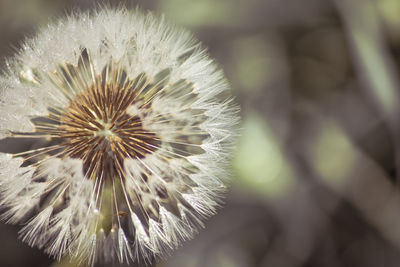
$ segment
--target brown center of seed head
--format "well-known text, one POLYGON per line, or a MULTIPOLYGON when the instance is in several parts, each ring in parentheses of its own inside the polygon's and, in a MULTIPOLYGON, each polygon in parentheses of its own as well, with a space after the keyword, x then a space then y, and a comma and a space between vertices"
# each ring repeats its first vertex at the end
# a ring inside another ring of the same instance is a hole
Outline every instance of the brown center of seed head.
POLYGON ((116 175, 125 179, 124 164, 124 158, 143 158, 147 154, 154 152, 158 146, 158 139, 155 134, 144 129, 141 119, 137 116, 133 116, 127 113, 128 107, 137 102, 137 96, 134 89, 128 86, 120 87, 120 83, 119 85, 97 83, 76 96, 71 102, 69 106, 59 118, 58 137, 62 139, 64 150, 61 155, 82 159, 83 163, 85 176, 89 179, 103 179, 112 178, 116 175))

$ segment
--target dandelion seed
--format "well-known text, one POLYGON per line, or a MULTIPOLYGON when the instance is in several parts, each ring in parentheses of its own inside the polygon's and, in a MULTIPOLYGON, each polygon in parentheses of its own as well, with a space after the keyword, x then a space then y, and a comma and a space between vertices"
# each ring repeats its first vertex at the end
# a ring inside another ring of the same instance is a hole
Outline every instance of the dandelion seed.
POLYGON ((123 9, 99 11, 96 15, 80 14, 72 16, 40 31, 36 38, 27 40, 22 47, 21 52, 8 62, 8 71, 0 77, 0 137, 5 142, 13 140, 29 140, 33 145, 25 150, 0 153, 0 204, 2 208, 1 218, 8 223, 25 223, 19 234, 24 242, 43 249, 57 259, 67 255, 92 264, 98 261, 111 261, 128 262, 139 260, 150 260, 180 245, 181 241, 190 239, 203 224, 204 219, 215 213, 219 198, 224 189, 225 168, 238 120, 237 109, 230 99, 221 97, 228 87, 222 73, 188 32, 174 28, 149 14, 145 15, 138 12, 123 9))

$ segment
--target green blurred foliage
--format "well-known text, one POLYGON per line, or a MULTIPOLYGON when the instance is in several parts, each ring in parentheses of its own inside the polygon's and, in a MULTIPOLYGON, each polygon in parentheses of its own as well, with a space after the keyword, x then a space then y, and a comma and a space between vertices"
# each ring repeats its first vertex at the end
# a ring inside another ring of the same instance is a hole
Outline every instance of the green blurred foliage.
POLYGON ((267 126, 264 120, 257 115, 253 114, 247 114, 244 120, 242 135, 238 143, 236 155, 233 163, 237 174, 237 178, 235 186, 256 193, 261 197, 275 197, 283 195, 289 191, 293 177, 290 166, 284 154, 283 149, 271 130, 267 126))

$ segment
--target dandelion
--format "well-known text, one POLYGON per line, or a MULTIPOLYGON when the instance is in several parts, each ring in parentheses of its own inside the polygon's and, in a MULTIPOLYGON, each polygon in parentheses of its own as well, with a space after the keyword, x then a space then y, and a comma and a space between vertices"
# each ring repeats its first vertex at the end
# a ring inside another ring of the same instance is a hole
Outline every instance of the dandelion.
POLYGON ((204 219, 215 213, 224 185, 226 164, 229 157, 238 119, 237 108, 226 94, 228 87, 222 73, 200 45, 188 32, 169 26, 163 19, 158 20, 151 15, 121 8, 113 10, 105 9, 94 14, 76 14, 40 31, 36 38, 26 40, 18 54, 7 62, 8 69, 0 78, 0 138, 6 141, 30 141, 30 146, 18 151, 0 153, 0 194, 1 218, 8 223, 24 223, 19 236, 31 246, 37 246, 58 259, 67 255, 92 265, 98 261, 131 262, 161 256, 180 245, 183 240, 190 239, 203 224, 204 219))

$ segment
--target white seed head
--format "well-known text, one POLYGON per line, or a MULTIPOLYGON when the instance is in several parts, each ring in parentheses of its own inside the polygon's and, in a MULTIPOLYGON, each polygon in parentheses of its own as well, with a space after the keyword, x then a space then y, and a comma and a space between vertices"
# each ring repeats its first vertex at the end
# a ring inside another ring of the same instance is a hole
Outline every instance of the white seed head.
POLYGON ((12 153, 0 152, 0 202, 3 220, 10 223, 25 223, 19 234, 29 245, 39 247, 58 259, 68 254, 90 264, 100 261, 132 262, 138 260, 151 260, 180 245, 182 240, 190 239, 203 224, 204 219, 215 213, 224 185, 227 161, 230 155, 238 121, 237 108, 224 93, 229 89, 222 73, 195 39, 187 32, 173 27, 150 15, 122 8, 111 10, 106 9, 93 14, 77 14, 39 31, 37 37, 25 41, 19 54, 7 62, 8 69, 0 78, 0 137, 7 141, 24 139, 31 142, 31 146, 12 153))

